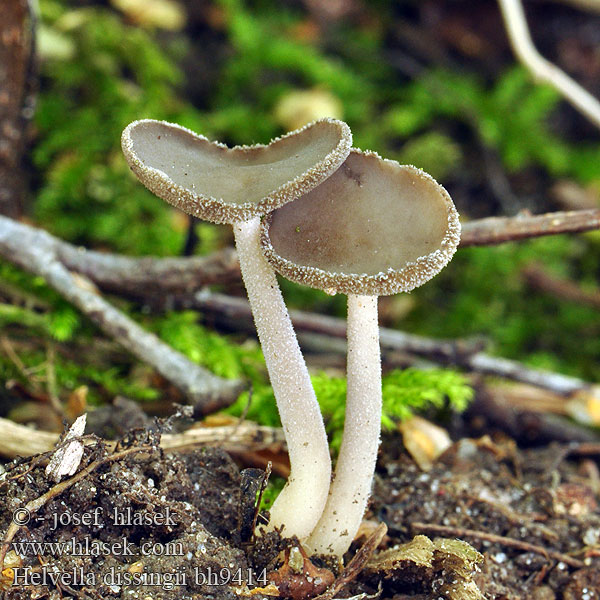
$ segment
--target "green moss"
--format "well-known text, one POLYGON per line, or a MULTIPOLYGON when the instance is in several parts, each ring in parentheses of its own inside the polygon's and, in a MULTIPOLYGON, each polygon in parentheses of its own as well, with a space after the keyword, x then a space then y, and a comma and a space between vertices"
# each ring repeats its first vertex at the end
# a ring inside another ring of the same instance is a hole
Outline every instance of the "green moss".
POLYGON ((403 164, 417 165, 437 179, 442 180, 447 179, 459 166, 463 159, 460 147, 448 136, 435 131, 431 131, 417 136, 407 142, 396 156, 396 160, 403 164))
MULTIPOLYGON (((473 391, 464 375, 449 369, 434 369, 425 371, 412 368, 402 370, 394 370, 384 376, 382 383, 382 427, 393 428, 396 421, 406 419, 415 412, 422 411, 433 408, 441 409, 447 405, 454 410, 463 411, 473 396, 473 391)), ((326 420, 332 450, 337 451, 341 442, 344 422, 346 389, 346 380, 341 378, 332 378, 325 375, 313 376, 313 382, 321 408, 326 420)))
MULTIPOLYGON (((183 246, 188 221, 144 189, 128 171, 119 146, 120 131, 129 121, 144 117, 169 119, 230 143, 265 142, 282 131, 272 112, 279 99, 291 90, 323 88, 340 100, 354 135, 354 144, 429 170, 450 187, 458 181, 463 189, 466 160, 482 142, 495 151, 511 174, 532 168, 546 177, 569 177, 582 184, 600 180, 599 143, 563 140, 552 120, 560 100, 551 88, 534 85, 521 67, 506 68, 494 82, 468 71, 423 68, 418 76, 410 79, 388 60, 390 27, 398 7, 386 0, 365 7, 366 20, 342 19, 328 26, 327 36, 302 36, 311 17, 297 5, 276 3, 272 0, 222 0, 213 7, 222 15, 211 34, 218 38, 222 54, 204 84, 204 96, 189 103, 182 63, 197 43, 184 32, 158 33, 133 26, 106 3, 76 9, 66 0, 41 0, 41 83, 33 149, 35 176, 32 209, 35 223, 75 243, 132 254, 175 255, 183 246)), ((598 381, 599 377, 600 333, 596 311, 531 290, 521 276, 522 267, 536 260, 555 273, 596 291, 600 243, 598 233, 460 251, 441 275, 413 294, 414 308, 398 327, 434 337, 486 336, 492 352, 598 381)), ((37 278, 0 263, 0 285, 17 287, 17 300, 7 291, 0 319, 7 332, 27 341, 19 355, 25 365, 36 366, 45 360, 46 343, 89 347, 102 338, 94 326, 37 278)), ((259 346, 219 335, 200 326, 194 313, 145 316, 137 307, 121 302, 120 307, 193 359, 224 376, 246 378, 254 387, 248 416, 270 425, 279 422, 259 346)), ((92 367, 89 356, 72 358, 58 351, 57 368, 62 395, 74 386, 89 382, 93 399, 100 401, 120 392, 145 399, 161 393, 139 375, 135 361, 126 354, 111 362, 102 355, 92 367)), ((413 409, 412 399, 450 397, 451 383, 438 389, 431 379, 427 385, 387 379, 386 398, 393 394, 399 404, 385 410, 392 420, 413 409)), ((345 300, 285 282, 282 287, 291 306, 344 316, 345 300)), ((338 438, 343 416, 344 381, 318 377, 314 380, 334 435, 338 438)), ((231 242, 231 230, 198 223, 199 252, 206 253, 231 242)), ((22 376, 4 355, 0 362, 5 378, 22 376)), ((233 410, 241 414, 249 398, 244 393, 233 410)))
POLYGON ((226 378, 242 378, 255 385, 259 385, 265 381, 265 374, 264 360, 257 343, 250 341, 241 345, 234 340, 210 331, 198 323, 198 315, 191 311, 169 313, 163 317, 154 319, 154 329, 161 338, 193 361, 201 364, 219 376, 226 378))
POLYGON ((552 295, 533 291, 521 273, 527 264, 537 263, 554 275, 568 277, 575 280, 588 270, 589 257, 593 251, 585 237, 553 236, 525 242, 504 244, 496 247, 463 249, 458 252, 448 267, 433 282, 413 293, 417 298, 415 308, 403 323, 404 328, 440 338, 466 338, 470 336, 485 336, 490 342, 490 351, 498 355, 540 365, 540 357, 545 357, 542 363, 557 370, 592 380, 598 380, 600 373, 597 357, 600 352, 599 326, 596 311, 592 308, 559 299, 552 295))
POLYGON ((54 233, 75 242, 96 245, 108 245, 114 249, 135 254, 173 254, 182 244, 183 232, 174 228, 169 209, 141 186, 129 173, 120 151, 120 133, 128 122, 141 117, 168 118, 182 121, 188 108, 177 98, 182 76, 174 58, 145 31, 125 24, 113 11, 102 8, 69 9, 67 3, 45 0, 41 4, 45 30, 69 44, 76 59, 50 52, 42 64, 43 85, 36 114, 38 136, 33 156, 42 182, 36 196, 35 219, 54 233))
POLYGON ((534 84, 526 70, 521 67, 512 67, 504 72, 491 86, 475 75, 438 69, 427 71, 403 90, 399 103, 390 106, 384 118, 391 132, 403 137, 417 134, 441 118, 464 122, 475 129, 483 143, 498 151, 506 168, 511 171, 518 171, 531 166, 541 166, 552 175, 573 176, 582 181, 596 181, 600 179, 600 163, 592 157, 598 156, 598 144, 570 144, 559 137, 552 129, 552 114, 560 99, 559 94, 550 86, 534 84))
MULTIPOLYGON (((463 411, 474 394, 464 375, 451 370, 435 369, 424 371, 416 369, 393 370, 384 376, 382 389, 383 401, 382 425, 390 429, 397 420, 407 418, 415 412, 433 408, 441 409, 448 405, 454 410, 463 411)), ((342 437, 345 411, 346 379, 320 374, 312 377, 314 387, 326 424, 332 450, 337 453, 342 437)), ((270 387, 261 385, 254 389, 250 398, 245 394, 228 411, 235 415, 245 414, 249 418, 266 425, 280 426, 275 401, 270 387)))

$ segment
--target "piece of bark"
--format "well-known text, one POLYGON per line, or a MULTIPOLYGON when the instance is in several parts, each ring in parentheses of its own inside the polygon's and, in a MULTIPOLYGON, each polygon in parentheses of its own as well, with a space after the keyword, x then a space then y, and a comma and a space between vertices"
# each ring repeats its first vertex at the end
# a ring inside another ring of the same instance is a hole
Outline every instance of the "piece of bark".
POLYGON ((162 341, 155 335, 146 331, 126 315, 114 307, 82 281, 80 276, 76 277, 58 260, 50 236, 39 229, 27 242, 15 234, 16 222, 0 215, 0 255, 17 265, 30 272, 43 277, 48 285, 54 289, 75 306, 103 331, 141 360, 151 365, 166 379, 182 391, 196 407, 197 412, 205 414, 224 407, 236 399, 244 384, 238 380, 226 380, 218 377, 194 363, 162 341))
POLYGON ((32 70, 33 66, 33 21, 28 0, 3 0, 0 24, 0 214, 16 217, 22 213, 25 197, 27 192, 25 175, 22 166, 22 158, 24 150, 28 123, 32 116, 34 99, 32 70))

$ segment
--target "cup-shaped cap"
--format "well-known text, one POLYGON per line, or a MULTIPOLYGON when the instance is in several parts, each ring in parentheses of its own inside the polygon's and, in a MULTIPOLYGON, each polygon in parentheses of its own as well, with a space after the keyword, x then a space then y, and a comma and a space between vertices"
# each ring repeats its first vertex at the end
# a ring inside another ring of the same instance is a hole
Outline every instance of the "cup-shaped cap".
POLYGON ((231 148, 208 139, 176 124, 147 119, 134 122, 127 126, 122 135, 122 148, 131 169, 145 186, 156 195, 187 213, 215 223, 232 223, 263 215, 311 190, 323 181, 341 165, 349 153, 352 141, 350 130, 346 124, 334 119, 322 119, 274 140, 269 145, 238 146, 231 148))
POLYGON ((263 222, 261 240, 266 258, 277 271, 288 279, 331 293, 339 292, 366 295, 387 295, 414 289, 432 278, 449 262, 459 243, 460 225, 455 207, 447 191, 429 175, 417 168, 382 159, 377 154, 353 149, 343 165, 327 180, 309 193, 271 213, 263 222))

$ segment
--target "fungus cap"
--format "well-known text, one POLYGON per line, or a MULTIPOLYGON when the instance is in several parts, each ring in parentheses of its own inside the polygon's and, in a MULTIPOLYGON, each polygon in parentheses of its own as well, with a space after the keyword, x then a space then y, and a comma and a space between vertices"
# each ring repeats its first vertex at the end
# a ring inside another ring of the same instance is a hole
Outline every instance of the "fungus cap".
POLYGON ((415 167, 380 158, 376 153, 352 149, 344 164, 323 183, 303 197, 280 208, 267 216, 262 225, 261 241, 266 258, 277 271, 288 279, 332 293, 371 295, 388 295, 411 290, 423 284, 439 272, 450 260, 460 241, 460 225, 457 212, 447 191, 428 174, 415 167))
POLYGON ((232 223, 263 215, 311 190, 335 171, 348 155, 352 141, 350 129, 345 123, 334 119, 322 119, 274 140, 269 145, 237 146, 230 148, 223 144, 214 142, 181 126, 157 120, 146 119, 133 122, 126 127, 122 135, 122 148, 130 168, 148 189, 164 200, 189 214, 216 223, 232 223))

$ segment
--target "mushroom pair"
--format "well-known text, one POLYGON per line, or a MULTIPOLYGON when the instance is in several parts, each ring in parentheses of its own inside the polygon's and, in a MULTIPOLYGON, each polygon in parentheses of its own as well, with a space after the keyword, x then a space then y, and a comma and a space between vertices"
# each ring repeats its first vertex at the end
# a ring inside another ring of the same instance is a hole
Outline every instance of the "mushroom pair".
POLYGON ((187 213, 212 222, 232 224, 242 274, 286 438, 291 467, 288 481, 271 508, 270 528, 285 525, 285 533, 304 539, 310 534, 322 513, 328 494, 331 476, 331 462, 325 428, 313 387, 273 270, 265 260, 260 247, 260 218, 270 211, 307 193, 338 169, 349 153, 352 141, 351 131, 345 123, 332 119, 324 119, 272 141, 269 145, 241 146, 231 148, 208 139, 178 125, 152 120, 136 121, 127 126, 122 135, 122 149, 131 169, 148 189, 164 200, 187 213))
POLYGON ((227 148, 179 126, 152 120, 135 121, 125 129, 122 139, 123 150, 132 170, 151 191, 189 214, 215 222, 233 224, 240 265, 288 445, 291 468, 289 480, 272 507, 270 527, 285 525, 285 533, 300 537, 313 552, 343 556, 360 524, 369 495, 379 442, 381 411, 381 375, 376 296, 411 290, 433 277, 450 259, 459 242, 460 228, 456 211, 446 191, 423 171, 379 158, 376 154, 351 149, 351 130, 341 121, 325 118, 266 145, 227 148), (348 393, 343 440, 333 482, 330 487, 331 465, 324 425, 307 370, 272 269, 291 279, 331 293, 348 293, 348 393))

